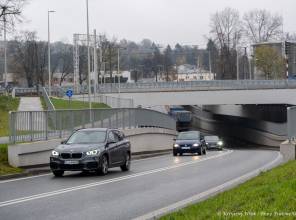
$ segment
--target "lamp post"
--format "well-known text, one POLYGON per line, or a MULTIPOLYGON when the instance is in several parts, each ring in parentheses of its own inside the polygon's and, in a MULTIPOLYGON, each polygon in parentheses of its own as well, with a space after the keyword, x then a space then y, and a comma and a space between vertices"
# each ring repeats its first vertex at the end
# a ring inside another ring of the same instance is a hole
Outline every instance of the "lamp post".
POLYGON ((51 57, 50 42, 50 13, 54 13, 56 11, 50 10, 48 12, 48 75, 49 83, 48 81, 49 91, 49 96, 51 96, 51 57))
POLYGON ((86 7, 87 23, 87 40, 88 56, 88 99, 89 103, 90 117, 90 121, 92 121, 91 112, 92 107, 91 98, 91 85, 90 68, 90 41, 89 24, 89 13, 88 0, 86 0, 86 7))

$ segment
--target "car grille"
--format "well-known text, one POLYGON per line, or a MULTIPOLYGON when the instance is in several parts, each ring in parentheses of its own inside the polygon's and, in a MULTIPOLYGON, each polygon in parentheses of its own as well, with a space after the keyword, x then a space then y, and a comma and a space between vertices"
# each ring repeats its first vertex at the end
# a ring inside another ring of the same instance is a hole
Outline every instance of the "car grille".
POLYGON ((192 147, 192 144, 181 144, 180 147, 192 147))
POLYGON ((83 169, 84 165, 82 164, 69 165, 65 164, 61 164, 60 167, 61 170, 79 170, 83 169))
POLYGON ((78 159, 82 158, 82 153, 61 153, 61 157, 64 159, 69 159, 73 158, 74 159, 78 159))

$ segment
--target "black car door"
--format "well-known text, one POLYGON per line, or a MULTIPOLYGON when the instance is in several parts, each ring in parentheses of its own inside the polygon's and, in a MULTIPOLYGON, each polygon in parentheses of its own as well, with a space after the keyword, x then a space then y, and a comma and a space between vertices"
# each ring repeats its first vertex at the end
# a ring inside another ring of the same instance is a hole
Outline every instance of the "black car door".
POLYGON ((108 149, 110 162, 111 164, 115 164, 119 162, 118 145, 118 137, 112 132, 114 131, 109 131, 108 136, 108 149))
POLYGON ((123 162, 125 160, 127 148, 126 144, 127 144, 125 140, 124 139, 124 135, 118 130, 114 130, 114 134, 117 136, 118 140, 118 151, 119 161, 123 162))

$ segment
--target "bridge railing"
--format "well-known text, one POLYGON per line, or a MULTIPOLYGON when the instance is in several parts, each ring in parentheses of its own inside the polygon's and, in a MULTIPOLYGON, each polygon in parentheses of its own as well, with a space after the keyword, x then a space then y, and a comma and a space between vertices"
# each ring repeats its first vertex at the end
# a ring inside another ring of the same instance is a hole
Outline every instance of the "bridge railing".
POLYGON ((296 88, 296 80, 212 80, 210 81, 203 80, 199 81, 173 82, 160 82, 138 83, 123 83, 119 85, 117 84, 103 84, 98 87, 98 91, 102 93, 118 93, 119 91, 124 92, 130 92, 153 91, 160 91, 183 90, 193 90, 197 91, 218 90, 243 90, 272 89, 281 89, 296 88))
POLYGON ((175 120, 165 114, 155 111, 146 109, 124 108, 120 108, 118 109, 100 109, 68 110, 44 111, 38 111, 10 112, 10 139, 11 143, 22 142, 28 142, 60 138, 67 138, 71 133, 73 131, 80 128, 89 128, 100 127, 126 129, 141 127, 156 127, 176 130, 176 124, 175 120))

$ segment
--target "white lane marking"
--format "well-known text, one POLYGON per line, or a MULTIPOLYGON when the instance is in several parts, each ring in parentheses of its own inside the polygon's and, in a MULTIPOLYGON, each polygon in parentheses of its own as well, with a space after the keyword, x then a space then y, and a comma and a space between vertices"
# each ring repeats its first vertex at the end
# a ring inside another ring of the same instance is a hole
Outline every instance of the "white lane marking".
MULTIPOLYGON (((19 178, 6 180, 0 181, 0 184, 12 182, 24 180, 36 178, 52 175, 52 173, 46 173, 48 174, 35 175, 28 177, 19 178)), ((133 164, 135 162, 139 162, 147 160, 157 159, 158 158, 167 157, 169 154, 165 155, 159 156, 149 158, 137 159, 133 160, 133 164)))
POLYGON ((255 170, 236 178, 229 181, 225 183, 210 189, 184 200, 180 201, 168 206, 151 212, 141 216, 133 219, 134 220, 146 220, 155 219, 167 214, 185 207, 188 205, 193 204, 209 197, 217 194, 231 188, 232 187, 242 183, 260 174, 260 172, 265 171, 273 167, 275 163, 282 159, 280 152, 278 152, 277 158, 267 164, 255 170))
POLYGON ((48 174, 36 175, 33 176, 20 178, 7 180, 1 181, 0 180, 0 184, 5 183, 13 182, 18 181, 29 179, 31 179, 45 176, 52 175, 51 173, 46 173, 48 174))
POLYGON ((230 150, 223 153, 215 155, 210 157, 206 157, 202 159, 194 161, 191 161, 174 165, 142 172, 112 179, 82 185, 63 189, 58 190, 45 193, 38 194, 21 198, 0 202, 0 208, 3 207, 24 202, 38 199, 52 196, 62 194, 69 192, 80 190, 103 185, 130 179, 147 175, 161 172, 186 166, 195 164, 212 159, 218 158, 224 156, 225 156, 233 152, 233 150, 230 150))

